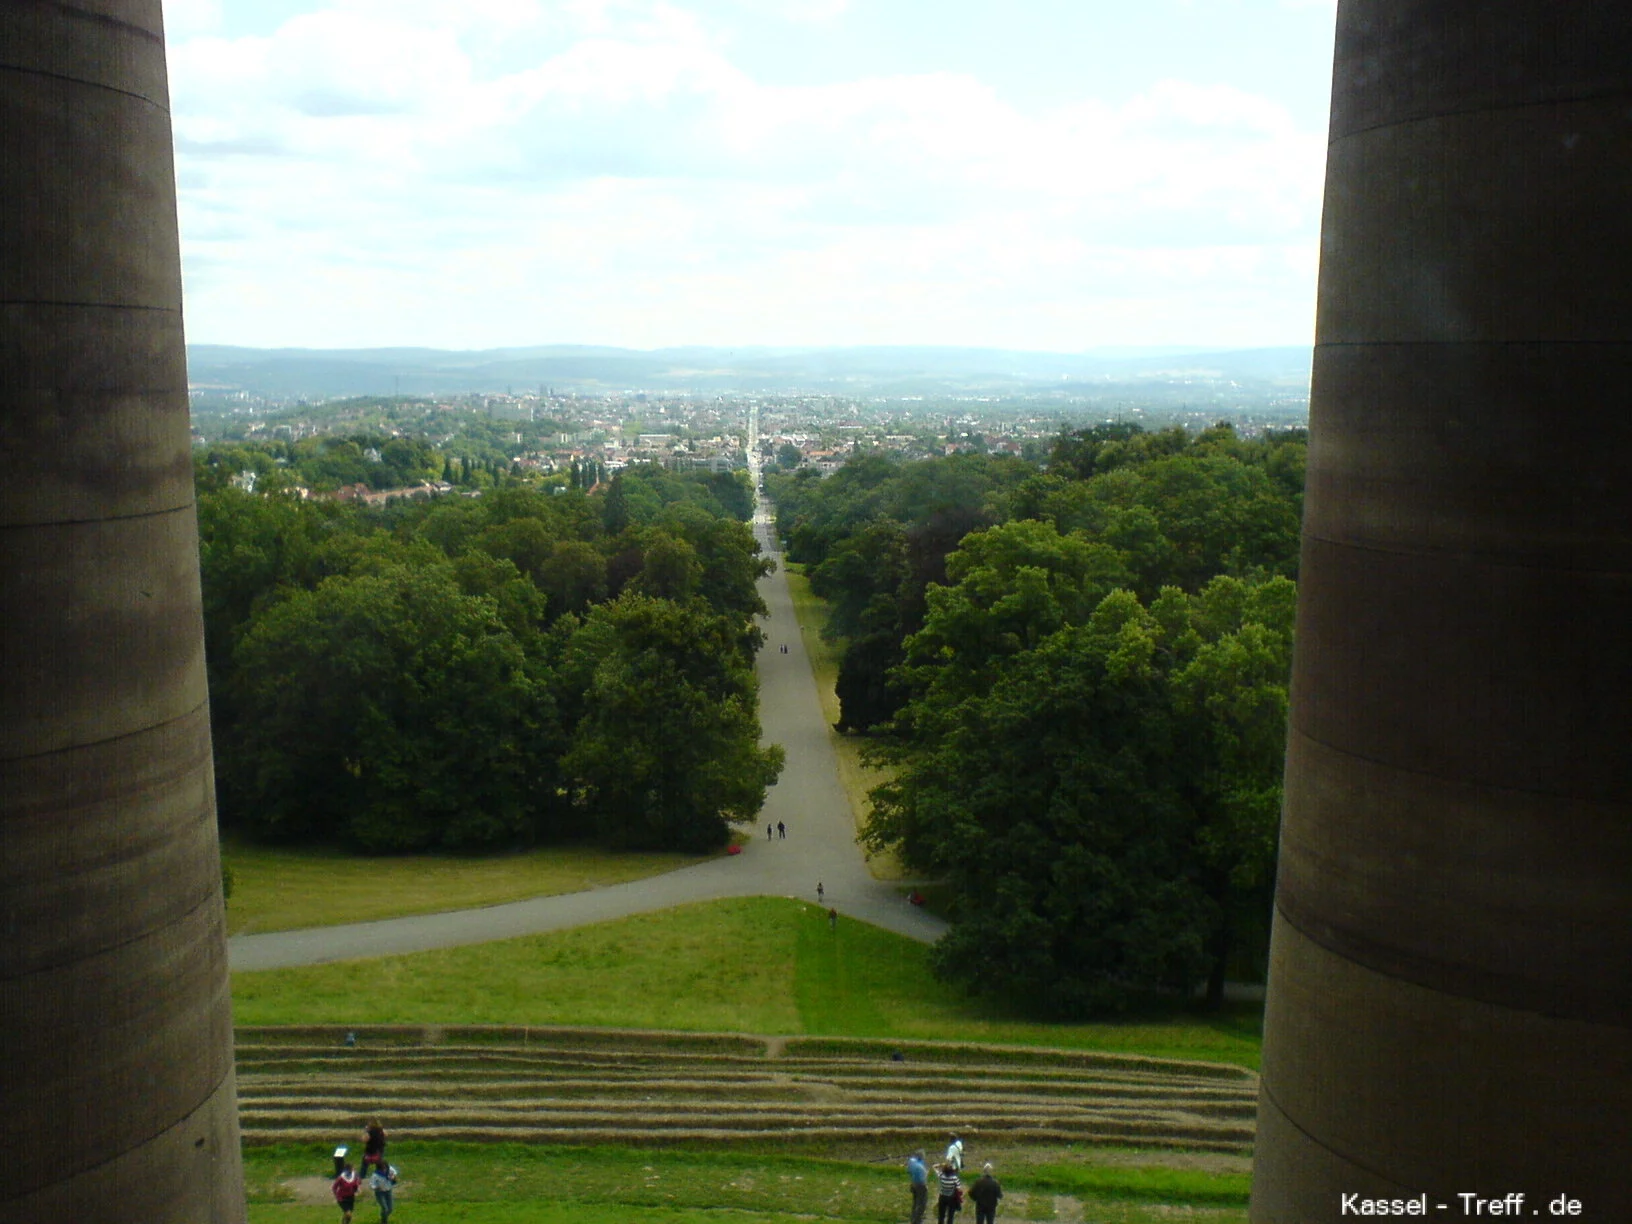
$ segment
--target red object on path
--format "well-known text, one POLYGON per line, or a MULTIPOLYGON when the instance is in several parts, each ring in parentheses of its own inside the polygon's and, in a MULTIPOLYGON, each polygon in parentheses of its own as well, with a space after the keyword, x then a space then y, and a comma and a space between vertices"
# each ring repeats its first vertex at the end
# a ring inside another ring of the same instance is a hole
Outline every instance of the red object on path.
POLYGON ((732 844, 727 847, 726 853, 729 855, 738 855, 742 853, 742 847, 738 844, 732 844))

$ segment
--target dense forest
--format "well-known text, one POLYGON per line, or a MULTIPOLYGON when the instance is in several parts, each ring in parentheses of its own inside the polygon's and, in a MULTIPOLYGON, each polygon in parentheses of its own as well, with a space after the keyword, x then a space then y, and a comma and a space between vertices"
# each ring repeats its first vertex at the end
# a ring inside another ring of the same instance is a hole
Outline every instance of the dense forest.
MULTIPOLYGON (((222 824, 265 838, 331 842, 365 850, 466 849, 588 839, 613 847, 705 850, 725 843, 729 821, 754 817, 780 768, 780 750, 760 748, 753 657, 762 639, 751 618, 763 610, 755 582, 768 570, 749 529, 752 494, 742 477, 628 468, 599 493, 490 481, 483 496, 392 501, 381 507, 247 492, 231 483, 246 456, 216 452, 198 458, 197 483, 207 652, 222 824)), ((435 466, 410 443, 379 447, 382 461, 411 474, 435 466)), ((354 459, 354 443, 316 449, 316 458, 354 459)), ((271 471, 289 455, 259 451, 271 471)))
POLYGON ((1292 640, 1305 443, 1302 430, 1242 439, 1226 424, 1195 434, 1111 424, 1061 436, 1044 471, 1020 460, 967 454, 907 464, 859 457, 825 481, 806 471, 767 477, 788 551, 832 609, 826 632, 845 643, 840 670, 841 730, 869 734, 869 754, 891 777, 877 789, 863 841, 951 884, 953 928, 935 951, 939 971, 980 991, 1029 999, 1054 1015, 1079 1016, 1119 1007, 1148 990, 1188 990, 1204 980, 1215 1002, 1232 967, 1262 956, 1272 880, 1292 640))

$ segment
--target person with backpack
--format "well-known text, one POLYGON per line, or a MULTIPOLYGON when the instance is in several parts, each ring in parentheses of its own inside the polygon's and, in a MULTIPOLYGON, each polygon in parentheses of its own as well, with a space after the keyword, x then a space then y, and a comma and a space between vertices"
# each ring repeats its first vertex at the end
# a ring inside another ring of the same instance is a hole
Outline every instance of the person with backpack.
POLYGON ((369 1179, 369 1184, 380 1212, 380 1224, 386 1224, 393 1209, 393 1192, 398 1176, 398 1170, 382 1159, 377 1164, 369 1179))
POLYGON ((331 1184, 331 1190, 342 1214, 341 1218, 342 1224, 351 1224, 356 1197, 362 1186, 361 1179, 348 1161, 331 1184))

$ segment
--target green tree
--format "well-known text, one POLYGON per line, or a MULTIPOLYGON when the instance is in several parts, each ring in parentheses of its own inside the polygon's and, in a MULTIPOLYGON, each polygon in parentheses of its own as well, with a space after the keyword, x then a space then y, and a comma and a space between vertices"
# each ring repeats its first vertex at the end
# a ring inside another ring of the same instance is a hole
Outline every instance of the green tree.
POLYGON ((1054 1012, 1080 1014, 1122 1005, 1140 988, 1188 989, 1204 978, 1217 1001, 1241 930, 1261 938, 1272 877, 1296 585, 1284 578, 1255 582, 1220 576, 1195 595, 1167 587, 1147 610, 1130 590, 1110 591, 1084 616, 1073 592, 1092 598, 1094 580, 1075 588, 1064 579, 1074 567, 1049 561, 1047 526, 1032 522, 972 535, 951 561, 958 585, 930 591, 930 612, 898 672, 912 697, 893 721, 898 736, 872 753, 898 767, 895 780, 878 789, 864 839, 875 848, 896 847, 912 866, 946 875, 957 895, 953 928, 937 952, 937 965, 951 978, 975 951, 993 970, 979 979, 1054 1012))
POLYGON ((291 498, 260 496, 225 486, 199 492, 197 504, 200 538, 200 559, 207 658, 211 668, 212 688, 219 687, 244 624, 280 584, 308 582, 315 566, 320 544, 339 519, 339 507, 299 502, 291 498))
POLYGON ((562 835, 554 760, 560 749, 547 671, 518 644, 492 598, 464 595, 446 569, 394 567, 372 575, 330 577, 312 591, 293 590, 258 613, 235 652, 233 696, 239 715, 221 755, 223 804, 243 823, 272 836, 311 838, 384 849, 466 848, 562 835))
POLYGON ((1181 730, 1175 769, 1196 824, 1194 847, 1201 879, 1214 903, 1217 923, 1211 935, 1207 998, 1214 1005, 1222 1004, 1227 971, 1242 927, 1262 935, 1271 900, 1282 786, 1296 586, 1283 577, 1258 585, 1220 576, 1193 599, 1169 589, 1152 613, 1180 627, 1170 678, 1175 719, 1181 730))
POLYGON ((1204 969, 1212 905, 1188 863, 1189 813, 1167 768, 1174 732, 1158 657, 1160 628, 1129 591, 1107 595, 1086 623, 1062 628, 997 671, 989 688, 971 695, 936 686, 910 705, 911 753, 891 755, 901 772, 877 790, 863 841, 875 850, 896 846, 911 866, 945 875, 956 897, 953 927, 935 948, 938 974, 1059 1016, 1082 1016, 1123 1006, 1141 990, 1187 988, 1204 969))
POLYGON ((687 601, 696 593, 702 578, 702 567, 695 550, 685 539, 678 539, 660 530, 651 533, 645 543, 642 569, 629 588, 655 597, 681 602, 687 601))
POLYGON ((695 591, 718 611, 736 613, 744 618, 765 614, 766 609, 758 591, 758 580, 771 572, 774 563, 760 556, 760 548, 750 528, 726 515, 724 507, 714 511, 704 503, 688 501, 668 505, 657 522, 660 529, 690 545, 700 567, 695 591))
POLYGON ((581 708, 563 764, 580 805, 602 839, 616 848, 715 849, 727 840, 730 821, 755 818, 782 764, 781 749, 760 747, 755 680, 741 646, 742 622, 714 613, 698 600, 684 605, 631 592, 593 610, 569 643, 564 669, 581 695, 581 708))
POLYGON ((605 599, 608 585, 607 561, 593 545, 579 540, 563 540, 555 543, 548 558, 542 564, 537 581, 548 597, 552 617, 567 614, 582 615, 591 606, 605 599))
POLYGON ((901 587, 911 573, 906 531, 896 520, 880 519, 867 524, 835 545, 825 560, 808 572, 812 591, 829 603, 829 615, 823 631, 828 638, 846 638, 898 625, 898 601, 901 587))
POLYGON ((968 693, 986 687, 1008 658, 1034 648, 1046 637, 1068 624, 1082 623, 1106 595, 1126 581, 1127 571, 1119 551, 1080 532, 1062 535, 1048 522, 1022 521, 968 534, 947 560, 948 586, 931 586, 926 593, 928 612, 923 629, 906 642, 907 678, 917 688, 938 686, 968 693))

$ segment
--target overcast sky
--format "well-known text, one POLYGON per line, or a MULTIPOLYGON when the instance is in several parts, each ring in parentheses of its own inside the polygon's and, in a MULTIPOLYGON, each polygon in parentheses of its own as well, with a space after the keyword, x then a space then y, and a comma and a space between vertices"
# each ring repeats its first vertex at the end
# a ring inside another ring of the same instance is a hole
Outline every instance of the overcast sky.
POLYGON ((1311 342, 1334 0, 425 0, 166 0, 189 341, 267 346, 756 345, 939 344, 1076 351, 1102 346, 1186 344, 1227 347, 1311 342))

